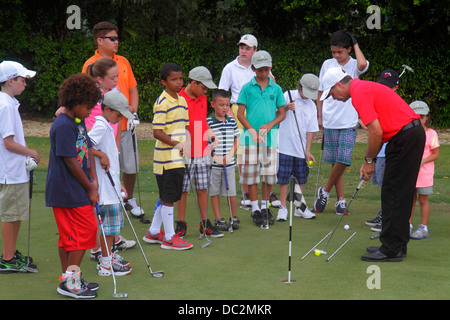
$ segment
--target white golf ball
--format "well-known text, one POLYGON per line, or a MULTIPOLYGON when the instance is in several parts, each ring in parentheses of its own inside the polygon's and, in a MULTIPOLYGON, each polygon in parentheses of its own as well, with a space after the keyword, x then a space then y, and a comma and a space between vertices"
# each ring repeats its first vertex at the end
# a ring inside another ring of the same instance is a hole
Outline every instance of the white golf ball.
POLYGON ((122 191, 121 194, 121 195, 123 199, 126 195, 125 192, 122 191))
POLYGON ((350 229, 349 225, 345 225, 344 228, 345 230, 349 230, 350 229))

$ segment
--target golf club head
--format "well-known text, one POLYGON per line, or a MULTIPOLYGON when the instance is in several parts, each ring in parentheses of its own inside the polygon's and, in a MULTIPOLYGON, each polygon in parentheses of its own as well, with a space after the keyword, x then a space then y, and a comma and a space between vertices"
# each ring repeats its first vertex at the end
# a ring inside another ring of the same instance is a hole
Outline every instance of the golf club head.
POLYGON ((208 239, 206 242, 201 245, 201 248, 204 248, 210 245, 211 241, 211 240, 208 239))
POLYGON ((115 293, 111 296, 114 298, 128 298, 128 294, 126 293, 115 293))
POLYGON ((328 252, 323 250, 317 249, 316 250, 318 251, 322 254, 326 255, 327 253, 328 255, 328 252))
POLYGON ((156 278, 162 278, 164 275, 164 271, 160 270, 162 271, 159 271, 151 272, 152 276, 156 278))
POLYGON ((260 228, 265 230, 269 230, 269 224, 264 224, 260 226, 260 228))

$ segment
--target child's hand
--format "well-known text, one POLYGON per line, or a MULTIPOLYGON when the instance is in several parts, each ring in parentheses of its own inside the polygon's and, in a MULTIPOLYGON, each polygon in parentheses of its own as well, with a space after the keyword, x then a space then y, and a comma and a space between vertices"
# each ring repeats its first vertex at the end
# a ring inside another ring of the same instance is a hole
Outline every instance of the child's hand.
POLYGON ((286 110, 295 110, 295 99, 294 101, 287 104, 286 106, 286 110))
POLYGON ((101 152, 100 160, 100 164, 103 169, 107 172, 109 171, 110 163, 109 159, 106 154, 107 153, 101 152))

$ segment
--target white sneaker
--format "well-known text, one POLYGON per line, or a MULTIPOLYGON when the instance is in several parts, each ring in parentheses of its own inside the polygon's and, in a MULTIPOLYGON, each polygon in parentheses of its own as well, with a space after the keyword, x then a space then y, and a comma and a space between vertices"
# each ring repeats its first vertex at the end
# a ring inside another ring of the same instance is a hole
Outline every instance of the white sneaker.
POLYGON ((126 203, 128 207, 127 208, 131 213, 134 217, 139 218, 145 214, 144 210, 137 205, 136 198, 129 198, 126 203))
POLYGON ((114 248, 118 250, 126 250, 135 247, 136 243, 136 241, 132 240, 128 240, 126 239, 121 235, 118 236, 119 239, 114 242, 114 248))
POLYGON ((306 207, 305 208, 302 212, 302 209, 299 207, 297 207, 295 211, 294 216, 299 217, 301 217, 305 219, 313 219, 317 216, 312 212, 306 207))
POLYGON ((280 221, 286 221, 287 219, 288 212, 287 208, 286 208, 282 206, 280 206, 280 209, 278 211, 277 219, 275 220, 280 221))

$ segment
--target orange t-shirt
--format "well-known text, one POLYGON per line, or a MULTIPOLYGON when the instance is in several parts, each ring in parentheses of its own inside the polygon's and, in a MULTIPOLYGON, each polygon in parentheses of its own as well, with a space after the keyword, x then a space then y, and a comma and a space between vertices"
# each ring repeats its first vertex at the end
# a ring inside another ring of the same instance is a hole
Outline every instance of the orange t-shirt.
MULTIPOLYGON (((131 66, 129 62, 125 57, 118 55, 114 54, 113 59, 116 63, 118 67, 119 71, 118 84, 117 84, 121 92, 125 95, 128 100, 130 100, 129 89, 138 86, 132 70, 131 66)), ((84 73, 89 65, 93 63, 98 59, 102 57, 97 50, 96 50, 94 55, 85 62, 83 66, 82 71, 84 73)), ((122 130, 126 130, 127 120, 124 116, 123 118, 122 123, 122 130)))

